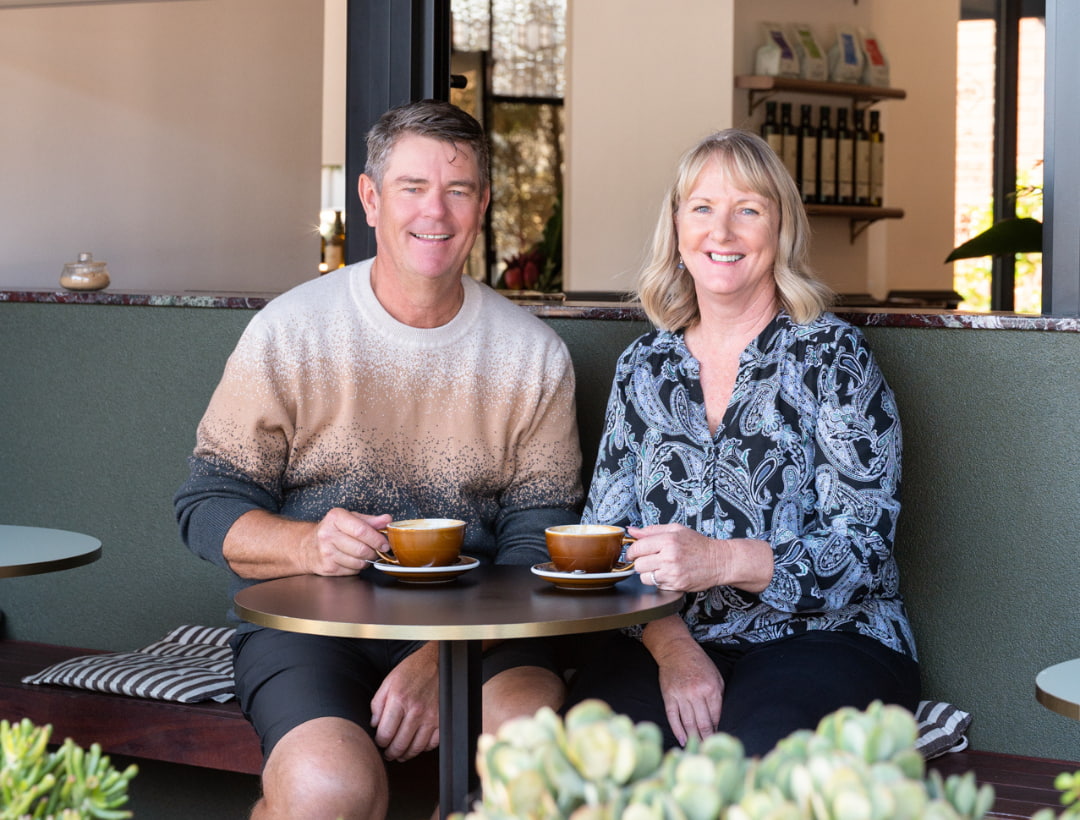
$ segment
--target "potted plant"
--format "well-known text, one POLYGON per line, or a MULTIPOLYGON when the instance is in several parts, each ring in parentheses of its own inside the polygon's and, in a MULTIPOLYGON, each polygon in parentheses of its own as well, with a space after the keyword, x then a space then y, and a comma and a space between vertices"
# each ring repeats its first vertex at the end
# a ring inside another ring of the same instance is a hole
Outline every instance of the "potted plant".
POLYGON ((113 767, 108 756, 101 755, 101 747, 94 743, 87 752, 68 737, 56 750, 48 751, 52 726, 38 727, 26 719, 18 723, 0 722, 0 820, 92 820, 119 820, 133 816, 123 806, 127 801, 127 786, 138 771, 136 765, 130 765, 122 773, 113 767))
POLYGON ((545 224, 540 241, 525 251, 505 261, 505 267, 497 283, 496 288, 525 295, 558 294, 562 289, 562 194, 554 201, 552 213, 545 224))
MULTIPOLYGON (((544 707, 533 717, 506 722, 497 734, 480 738, 477 759, 483 797, 467 815, 454 815, 455 820, 709 820, 903 820, 978 820, 990 810, 994 799, 992 787, 976 785, 973 773, 943 779, 936 771, 927 776, 925 763, 914 746, 917 730, 913 715, 899 707, 874 703, 864 711, 844 708, 824 718, 815 731, 796 731, 762 758, 747 758, 739 741, 723 733, 663 754, 659 729, 650 723, 632 724, 628 717, 614 714, 602 701, 585 701, 569 711, 564 721, 544 707)), ((1060 818, 1080 819, 1080 775, 1062 775, 1056 786, 1066 793, 1062 803, 1070 803, 1060 818)), ((1036 813, 1035 820, 1052 820, 1053 811, 1036 813)))

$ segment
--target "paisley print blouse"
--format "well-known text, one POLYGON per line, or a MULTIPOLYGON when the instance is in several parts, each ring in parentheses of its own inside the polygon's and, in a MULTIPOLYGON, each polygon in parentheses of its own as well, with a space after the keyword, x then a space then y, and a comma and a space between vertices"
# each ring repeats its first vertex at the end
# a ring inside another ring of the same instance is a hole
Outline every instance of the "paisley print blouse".
POLYGON ((762 642, 813 629, 859 632, 915 659, 915 644, 900 592, 893 543, 900 506, 901 426, 894 397, 860 331, 829 313, 808 324, 797 324, 781 312, 742 353, 734 390, 717 434, 709 433, 697 359, 688 350, 682 332, 655 331, 636 340, 619 358, 584 521, 627 526, 680 523, 714 539, 749 538, 764 540, 773 546, 775 573, 768 587, 758 595, 724 586, 688 595, 681 614, 698 642, 737 644, 762 642))

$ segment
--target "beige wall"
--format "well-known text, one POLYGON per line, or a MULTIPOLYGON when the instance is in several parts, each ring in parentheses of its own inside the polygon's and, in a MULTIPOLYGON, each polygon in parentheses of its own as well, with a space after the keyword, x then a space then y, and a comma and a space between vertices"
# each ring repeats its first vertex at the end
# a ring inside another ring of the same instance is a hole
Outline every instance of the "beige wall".
MULTIPOLYGON (((905 219, 876 222, 851 243, 848 220, 823 217, 812 218, 814 266, 838 292, 868 292, 883 298, 890 289, 952 288, 952 269, 941 262, 952 247, 955 121, 955 44, 958 7, 956 0, 911 0, 903 4, 882 0, 817 0, 813 4, 797 0, 673 0, 659 4, 648 0, 569 0, 569 46, 567 226, 568 290, 619 290, 630 286, 655 218, 660 196, 679 154, 707 131, 730 126, 758 128, 762 111, 749 118, 747 92, 732 92, 733 75, 752 72, 761 20, 809 22, 822 39, 833 37, 838 20, 867 27, 881 38, 892 69, 891 85, 907 90, 907 99, 878 104, 887 141, 886 205, 905 208, 905 219)), ((792 101, 839 106, 841 98, 784 96, 792 101)))
POLYGON ((347 0, 325 0, 324 15, 323 98, 322 165, 344 165, 346 155, 345 142, 347 23, 347 0))
POLYGON ((733 0, 568 0, 567 162, 564 285, 567 290, 629 290, 655 223, 661 198, 680 153, 697 139, 730 123, 733 91, 732 38, 733 0))
POLYGON ((271 14, 265 0, 189 0, 0 10, 0 103, 4 110, 0 141, 0 287, 56 289, 63 264, 85 250, 108 263, 115 290, 232 290, 277 291, 316 275, 320 252, 317 233, 321 136, 323 0, 274 0, 271 14))
MULTIPOLYGON (((9 112, 0 141, 0 249, 0 287, 56 287, 62 265, 84 249, 109 262, 115 290, 281 290, 313 275, 318 253, 319 164, 344 161, 343 106, 321 104, 345 96, 339 71, 329 70, 323 86, 323 38, 342 49, 344 0, 327 0, 325 30, 322 0, 276 0, 272 16, 259 0, 189 0, 178 2, 0 10, 0 97, 9 112)), ((955 112, 955 44, 958 1, 815 0, 568 0, 566 289, 573 290, 629 290, 655 221, 660 197, 680 152, 711 130, 735 125, 756 128, 761 112, 749 120, 746 93, 732 90, 733 76, 751 71, 761 19, 805 20, 826 37, 838 19, 868 26, 882 37, 895 85, 908 91, 908 99, 879 104, 888 145, 886 204, 905 208, 905 219, 875 223, 851 245, 847 220, 814 218, 813 264, 838 291, 885 295, 892 288, 950 288, 952 270, 941 262, 952 246, 955 112)), ((814 103, 837 104, 837 98, 813 98, 814 103)))

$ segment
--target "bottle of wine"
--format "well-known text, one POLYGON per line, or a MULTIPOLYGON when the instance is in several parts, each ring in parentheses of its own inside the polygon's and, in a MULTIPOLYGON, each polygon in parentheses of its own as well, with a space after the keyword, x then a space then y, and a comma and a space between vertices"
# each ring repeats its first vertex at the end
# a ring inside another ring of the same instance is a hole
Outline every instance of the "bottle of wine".
POLYGON ((869 132, 866 130, 864 111, 860 109, 854 109, 854 138, 855 142, 854 157, 854 176, 855 204, 864 206, 870 204, 871 173, 871 144, 869 132))
POLYGON ((793 179, 798 181, 798 157, 799 143, 798 132, 791 119, 791 103, 781 103, 781 114, 780 129, 782 140, 782 151, 781 156, 785 166, 793 179))
POLYGON ((341 210, 335 210, 334 220, 331 226, 323 236, 322 249, 323 262, 321 268, 323 272, 328 272, 344 266, 345 262, 344 257, 345 229, 341 210))
POLYGON ((870 204, 877 207, 883 206, 884 200, 883 196, 884 184, 884 135, 880 128, 880 116, 878 111, 870 111, 870 127, 869 131, 870 141, 870 204))
POLYGON ((765 119, 761 128, 761 135, 766 141, 778 156, 782 157, 783 146, 778 122, 777 121, 777 103, 769 100, 766 104, 765 119))
POLYGON ((810 105, 802 104, 800 110, 798 165, 798 181, 803 203, 817 203, 819 199, 818 183, 819 177, 819 170, 817 140, 817 131, 812 124, 812 109, 810 105))
POLYGON ((848 129, 847 110, 843 108, 837 108, 836 151, 837 205, 854 205, 854 134, 848 129))
POLYGON ((836 135, 831 124, 831 109, 827 106, 821 106, 818 133, 818 151, 820 172, 819 179, 819 200, 821 204, 836 204, 836 135))

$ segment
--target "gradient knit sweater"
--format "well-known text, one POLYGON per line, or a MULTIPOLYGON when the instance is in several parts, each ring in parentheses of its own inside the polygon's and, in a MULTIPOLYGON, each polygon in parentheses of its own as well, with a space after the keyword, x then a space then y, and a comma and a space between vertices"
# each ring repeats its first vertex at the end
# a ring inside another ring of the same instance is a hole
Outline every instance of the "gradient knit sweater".
MULTIPOLYGON (((259 508, 299 520, 318 520, 333 507, 400 518, 451 517, 468 521, 464 553, 488 562, 527 564, 547 560, 543 528, 574 521, 581 498, 580 466, 571 360, 563 342, 549 327, 485 286, 463 277, 464 302, 456 318, 440 328, 418 329, 399 323, 379 305, 370 285, 371 259, 304 284, 273 300, 253 318, 232 354, 199 428, 189 477, 174 498, 182 539, 197 555, 228 569, 221 549, 227 531, 244 512, 259 508)), ((251 583, 232 573, 231 594, 251 583)))

